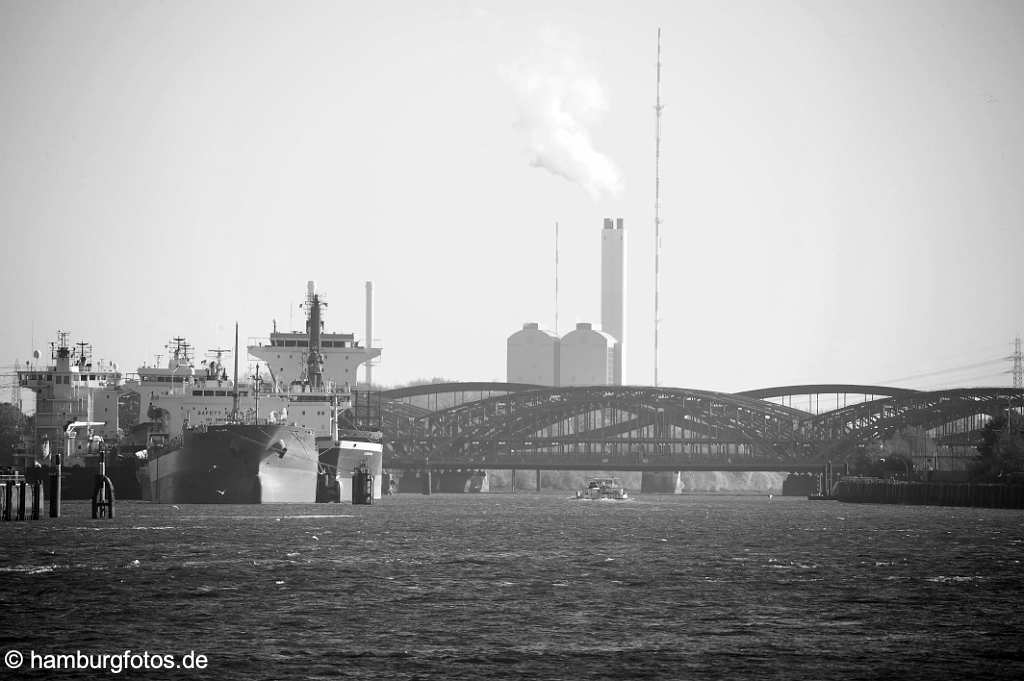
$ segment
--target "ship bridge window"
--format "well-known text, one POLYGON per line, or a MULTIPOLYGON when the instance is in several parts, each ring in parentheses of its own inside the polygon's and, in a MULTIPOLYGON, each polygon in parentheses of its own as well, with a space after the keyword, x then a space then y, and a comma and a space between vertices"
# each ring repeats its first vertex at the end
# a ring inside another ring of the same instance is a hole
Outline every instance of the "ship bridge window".
POLYGON ((94 374, 90 374, 88 378, 88 380, 96 380, 96 375, 94 374))
POLYGON ((52 381, 52 375, 47 375, 46 378, 47 381, 50 382, 52 381))
POLYGON ((298 340, 300 341, 296 341, 296 346, 301 347, 308 347, 308 341, 302 340, 298 340))
POLYGON ((292 340, 284 341, 284 345, 287 347, 294 347, 296 343, 296 342, 292 340))
POLYGON ((330 348, 335 346, 333 341, 323 341, 322 343, 322 347, 326 347, 330 348))
POLYGON ((226 396, 227 394, 227 392, 222 390, 217 390, 219 391, 215 391, 215 395, 218 396, 226 396))

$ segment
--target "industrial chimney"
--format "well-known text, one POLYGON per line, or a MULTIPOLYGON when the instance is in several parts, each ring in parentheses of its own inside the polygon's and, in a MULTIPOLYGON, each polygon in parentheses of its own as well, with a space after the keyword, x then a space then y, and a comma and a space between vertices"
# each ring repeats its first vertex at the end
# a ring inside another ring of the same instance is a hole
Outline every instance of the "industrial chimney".
MULTIPOLYGON (((365 318, 365 336, 364 341, 365 347, 370 348, 373 346, 373 281, 367 281, 365 285, 366 289, 365 318)), ((365 376, 368 389, 372 384, 372 358, 365 363, 365 376)))
POLYGON ((626 246, 623 219, 605 218, 602 231, 601 298, 601 330, 614 337, 617 342, 615 354, 614 385, 622 385, 625 380, 624 355, 623 351, 625 319, 625 258, 626 246))

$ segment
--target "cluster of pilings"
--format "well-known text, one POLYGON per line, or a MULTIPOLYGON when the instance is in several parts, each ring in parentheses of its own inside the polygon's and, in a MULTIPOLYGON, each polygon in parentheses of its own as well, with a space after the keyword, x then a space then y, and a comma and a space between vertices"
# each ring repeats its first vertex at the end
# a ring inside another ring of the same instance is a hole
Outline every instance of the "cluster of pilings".
POLYGON ((27 517, 36 520, 40 519, 40 514, 43 498, 43 485, 40 480, 28 481, 22 474, 0 475, 0 521, 24 521, 27 517))
MULTIPOLYGON (((21 473, 0 475, 0 520, 4 521, 33 519, 39 521, 44 500, 44 481, 39 478, 30 479, 21 473)), ((95 478, 91 508, 93 518, 114 518, 115 497, 113 484, 105 472, 105 463, 101 457, 99 470, 95 478)), ((62 467, 59 454, 55 466, 51 469, 48 482, 49 516, 53 518, 61 517, 62 485, 62 467)))
POLYGON ((985 507, 998 508, 1024 508, 1024 484, 987 484, 928 482, 913 482, 875 478, 843 477, 834 485, 831 495, 840 501, 867 503, 985 507))

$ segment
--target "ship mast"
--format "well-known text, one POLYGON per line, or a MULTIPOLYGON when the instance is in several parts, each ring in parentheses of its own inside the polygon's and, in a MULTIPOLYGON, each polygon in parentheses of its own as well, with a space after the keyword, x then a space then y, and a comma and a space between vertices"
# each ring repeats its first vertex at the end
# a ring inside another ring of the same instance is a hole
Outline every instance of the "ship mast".
POLYGON ((257 362, 255 366, 255 373, 253 379, 253 391, 255 403, 255 414, 254 423, 259 426, 259 394, 261 383, 261 379, 259 373, 259 363, 257 362))
POLYGON ((79 365, 84 365, 91 357, 91 347, 88 342, 81 341, 75 344, 78 348, 77 356, 79 365))
POLYGON ((323 379, 322 375, 324 360, 321 350, 320 330, 321 326, 321 306, 327 304, 322 302, 315 290, 315 282, 309 281, 308 286, 307 306, 308 316, 307 326, 309 349, 307 360, 307 377, 311 390, 318 390, 323 388, 323 379))
POLYGON ((233 389, 232 393, 233 399, 232 418, 237 421, 238 417, 238 324, 236 320, 235 329, 235 342, 234 357, 233 382, 233 389))
POLYGON ((70 350, 68 344, 69 331, 57 330, 58 339, 56 343, 51 342, 51 355, 54 360, 61 358, 70 358, 70 350))

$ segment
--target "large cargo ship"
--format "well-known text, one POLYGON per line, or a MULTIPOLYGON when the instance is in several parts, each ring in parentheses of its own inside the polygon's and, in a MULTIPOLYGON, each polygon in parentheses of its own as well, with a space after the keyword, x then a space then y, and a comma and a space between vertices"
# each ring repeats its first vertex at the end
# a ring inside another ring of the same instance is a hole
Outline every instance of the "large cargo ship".
MULTIPOLYGON (((237 328, 234 377, 230 380, 219 361, 195 371, 186 345, 178 344, 169 368, 158 373, 139 368, 143 386, 141 403, 148 402, 147 415, 161 425, 151 436, 146 473, 150 500, 160 503, 239 503, 349 501, 352 469, 363 464, 373 478, 374 498, 380 498, 382 472, 379 398, 373 419, 373 400, 358 400, 347 379, 342 385, 328 377, 322 351, 322 302, 312 281, 308 283, 306 334, 291 333, 289 337, 301 338, 300 352, 305 370, 291 376, 280 365, 276 372, 269 359, 277 360, 277 345, 263 346, 276 348, 273 357, 261 352, 261 346, 249 346, 249 353, 267 361, 268 379, 261 377, 258 364, 249 384, 238 382, 237 328), (282 377, 294 377, 284 384, 282 377)), ((349 355, 341 377, 354 376, 355 367, 380 352, 376 350, 349 355)), ((350 335, 335 334, 345 338, 345 351, 362 350, 350 335)))
POLYGON ((104 460, 107 474, 113 482, 119 499, 137 499, 142 496, 136 471, 146 463, 134 455, 141 447, 133 447, 123 436, 121 413, 133 400, 132 388, 126 383, 116 363, 93 359, 91 346, 88 342, 69 343, 69 332, 58 330, 56 342, 51 343, 51 363, 43 363, 39 350, 33 351, 33 359, 17 366, 18 387, 31 391, 31 396, 23 401, 19 390, 19 405, 25 414, 32 417, 32 427, 14 453, 13 465, 30 479, 44 479, 60 456, 63 475, 62 496, 67 499, 91 499, 100 459, 104 460))

